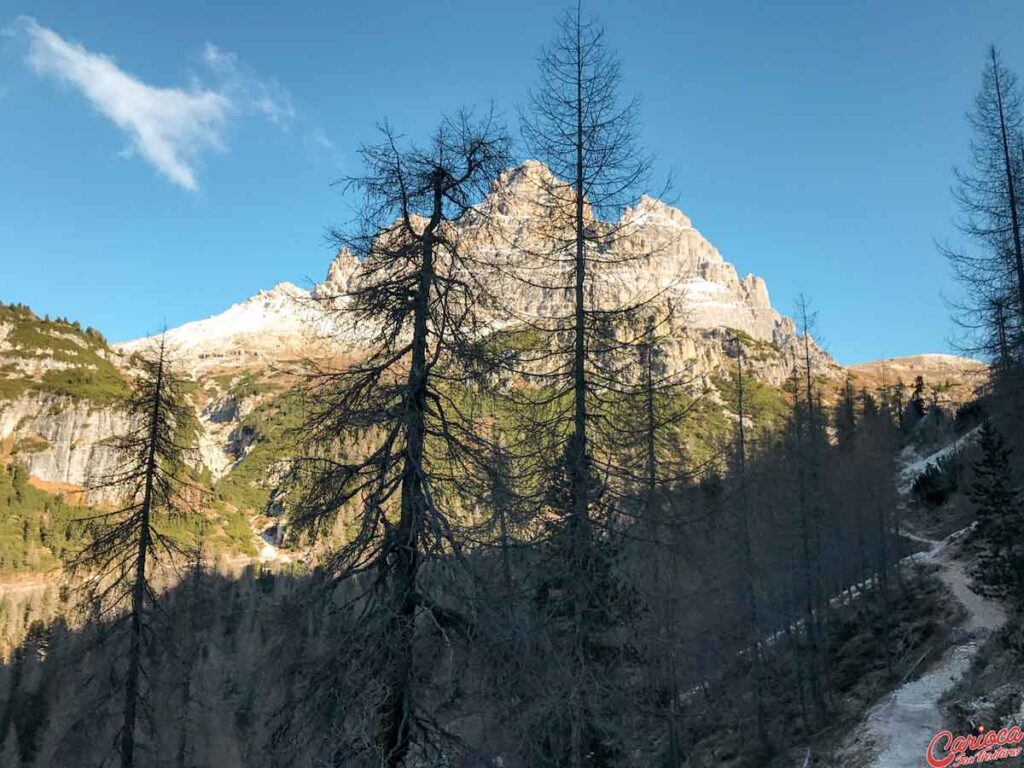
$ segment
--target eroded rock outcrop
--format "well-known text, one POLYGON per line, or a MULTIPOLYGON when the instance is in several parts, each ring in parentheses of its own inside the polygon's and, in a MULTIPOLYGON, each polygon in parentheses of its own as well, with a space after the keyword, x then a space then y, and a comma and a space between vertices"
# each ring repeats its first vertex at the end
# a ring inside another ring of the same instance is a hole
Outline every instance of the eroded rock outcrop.
POLYGON ((40 393, 29 393, 12 401, 0 401, 0 441, 9 439, 13 450, 12 457, 24 465, 32 476, 49 483, 83 487, 95 484, 108 475, 115 467, 117 458, 109 443, 110 439, 126 431, 128 426, 124 414, 110 407, 98 407, 87 402, 40 393))

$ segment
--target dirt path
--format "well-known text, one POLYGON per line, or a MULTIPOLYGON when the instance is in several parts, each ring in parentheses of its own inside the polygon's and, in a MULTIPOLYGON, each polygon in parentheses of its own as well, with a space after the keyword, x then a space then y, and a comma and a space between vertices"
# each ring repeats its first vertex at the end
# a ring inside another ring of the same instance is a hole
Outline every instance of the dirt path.
POLYGON ((965 608, 966 618, 960 628, 964 635, 962 640, 948 651, 931 669, 918 679, 901 686, 872 708, 856 733, 839 752, 844 764, 854 764, 871 768, 912 768, 925 765, 925 750, 935 733, 943 729, 944 723, 938 704, 943 694, 953 686, 967 670, 984 638, 1001 626, 1007 618, 999 602, 978 595, 969 588, 970 581, 963 563, 952 558, 953 544, 965 533, 966 529, 953 534, 942 541, 934 541, 908 532, 908 537, 931 546, 919 559, 939 566, 938 576, 965 608))
POLYGON ((13 594, 37 591, 42 591, 52 586, 56 583, 52 579, 41 578, 37 579, 14 582, 0 582, 0 597, 13 594))

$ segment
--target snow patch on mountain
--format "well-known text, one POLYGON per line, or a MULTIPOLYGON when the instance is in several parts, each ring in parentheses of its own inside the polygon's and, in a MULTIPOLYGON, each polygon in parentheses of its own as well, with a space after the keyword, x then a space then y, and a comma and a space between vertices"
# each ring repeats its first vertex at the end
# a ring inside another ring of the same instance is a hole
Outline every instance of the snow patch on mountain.
MULTIPOLYGON (((212 367, 217 365, 245 364, 262 360, 280 360, 289 356, 299 356, 312 344, 322 343, 327 339, 338 339, 339 329, 336 320, 311 293, 288 282, 282 282, 212 317, 188 323, 166 331, 166 341, 174 356, 181 358, 194 368, 212 367)), ((143 349, 155 340, 151 337, 113 345, 116 350, 127 355, 143 349)))
MULTIPOLYGON (((262 291, 243 302, 234 305, 225 311, 209 318, 188 323, 168 331, 166 337, 169 344, 182 349, 190 349, 214 343, 236 335, 274 333, 291 333, 300 330, 301 303, 309 299, 309 293, 291 283, 281 282, 268 291, 262 291)), ((140 342, 130 342, 118 346, 125 350, 130 350, 140 342)))

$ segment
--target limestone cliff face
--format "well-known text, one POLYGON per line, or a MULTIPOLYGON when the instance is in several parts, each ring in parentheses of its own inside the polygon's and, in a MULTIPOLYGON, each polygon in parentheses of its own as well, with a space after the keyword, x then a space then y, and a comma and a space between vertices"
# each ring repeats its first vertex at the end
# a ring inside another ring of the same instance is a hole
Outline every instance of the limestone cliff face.
MULTIPOLYGON (((44 320, 23 309, 7 310, 7 315, 15 315, 15 322, 0 320, 0 446, 0 466, 12 460, 24 466, 34 479, 56 486, 57 490, 92 487, 109 477, 119 462, 111 439, 126 433, 131 425, 117 404, 119 395, 126 394, 132 373, 130 356, 112 352, 98 335, 86 336, 79 330, 64 332, 67 322, 44 320), (120 393, 98 385, 111 380, 95 378, 101 364, 120 381, 120 393), (53 381, 45 377, 52 371, 66 372, 66 377, 53 381), (61 386, 78 389, 75 395, 53 390, 61 386), (74 353, 79 348, 89 353, 84 359, 74 353)), ((203 371, 195 377, 204 386, 191 396, 201 427, 197 460, 209 469, 214 480, 224 476, 244 454, 254 438, 241 423, 260 400, 252 394, 238 395, 225 390, 225 381, 203 371)), ((221 351, 229 357, 232 349, 265 368, 285 352, 270 333, 262 345, 247 336, 234 336, 230 349, 221 351)), ((261 294, 241 309, 242 320, 266 316, 268 307, 279 307, 299 290, 278 289, 261 294)), ((221 337, 229 337, 245 323, 218 329, 221 337)), ((98 491, 89 494, 92 502, 108 499, 112 494, 98 491)), ((129 350, 143 346, 141 342, 130 346, 129 350)))
POLYGON ((112 404, 129 389, 117 358, 99 332, 63 319, 40 318, 25 306, 0 304, 0 465, 9 457, 23 464, 36 479, 59 485, 88 486, 99 481, 112 471, 117 460, 107 441, 126 431, 126 417, 112 404))
MULTIPOLYGON (((590 305, 603 308, 621 307, 649 301, 672 304, 678 330, 729 328, 740 330, 759 341, 782 344, 796 335, 793 323, 772 308, 764 280, 751 274, 741 279, 736 271, 700 233, 683 212, 645 194, 615 222, 598 222, 586 208, 587 225, 602 233, 608 245, 592 255, 595 265, 590 305)), ((488 213, 489 227, 473 220, 464 226, 463 249, 485 253, 502 266, 492 281, 501 283, 500 297, 523 315, 565 314, 570 298, 566 292, 539 288, 500 276, 516 272, 526 274, 532 283, 559 283, 542 264, 549 259, 550 244, 544 242, 545 220, 551 217, 551 207, 543 202, 555 180, 544 165, 529 162, 500 176, 481 208, 488 213)))
MULTIPOLYGON (((23 465, 35 479, 61 486, 89 487, 104 479, 115 469, 118 459, 109 442, 112 438, 126 433, 130 425, 122 412, 111 406, 102 406, 41 393, 30 393, 14 400, 0 401, 0 446, 6 443, 11 453, 11 458, 23 465)), ((253 438, 241 425, 241 420, 255 408, 258 398, 238 398, 230 393, 204 403, 197 411, 201 430, 197 446, 199 462, 209 469, 213 478, 218 479, 228 473, 236 461, 244 455, 253 438)), ((93 500, 97 500, 104 494, 96 494, 93 500)))
MULTIPOLYGON (((650 196, 642 196, 634 207, 627 208, 616 222, 597 221, 588 205, 583 210, 588 227, 603 235, 601 248, 592 254, 588 306, 606 309, 642 305, 670 319, 665 347, 671 368, 693 367, 699 374, 709 375, 728 364, 730 340, 739 333, 758 349, 749 359, 752 373, 772 385, 780 385, 802 358, 803 348, 792 320, 779 313, 771 304, 765 280, 752 274, 742 278, 682 212, 650 196)), ((461 250, 475 256, 474 277, 489 295, 487 308, 496 326, 567 317, 571 312, 570 277, 571 248, 553 249, 551 244, 569 233, 560 227, 558 209, 566 204, 565 194, 557 192, 558 183, 544 165, 530 161, 501 175, 480 207, 483 215, 466 217, 454 226, 461 250)), ((313 299, 336 301, 360 281, 360 263, 345 249, 330 264, 326 280, 311 291, 313 299)), ((837 376, 839 367, 812 342, 810 355, 817 370, 827 376, 837 376)))
MULTIPOLYGON (((742 278, 681 211, 645 195, 614 222, 599 221, 587 205, 583 211, 589 227, 605 235, 595 260, 588 303, 595 308, 623 307, 649 301, 663 313, 671 306, 668 364, 673 367, 694 366, 706 374, 724 364, 723 340, 738 331, 764 347, 751 372, 775 384, 791 372, 799 350, 795 324, 772 307, 764 280, 752 274, 742 278)), ((486 288, 494 328, 567 315, 572 307, 567 278, 568 260, 551 254, 551 227, 560 225, 557 209, 565 203, 565 192, 544 165, 530 160, 501 174, 480 207, 484 215, 469 214, 453 226, 461 249, 475 257, 473 278, 486 288)), ((344 306, 345 294, 358 285, 363 267, 356 257, 345 248, 330 262, 325 280, 307 292, 285 282, 209 319, 190 323, 168 332, 168 340, 198 375, 217 368, 261 367, 335 347, 356 352, 368 339, 367 328, 351 326, 330 311, 344 306)), ((823 374, 835 373, 836 364, 814 345, 811 355, 823 374)), ((141 341, 117 346, 130 353, 141 341)))
POLYGON ((201 430, 198 442, 199 459, 210 472, 213 479, 217 480, 229 473, 237 461, 244 456, 254 437, 242 424, 242 420, 258 406, 259 397, 241 397, 230 392, 222 394, 217 392, 215 384, 209 383, 205 395, 214 394, 197 411, 201 430))
POLYGON ((360 262, 350 251, 347 247, 343 247, 330 264, 324 281, 316 285, 310 293, 312 298, 324 301, 333 300, 343 296, 355 285, 355 281, 360 270, 360 262))
POLYGON ((14 458, 25 465, 31 475, 46 482, 86 487, 100 480, 115 467, 116 457, 107 443, 109 439, 126 431, 128 424, 123 414, 109 407, 98 408, 86 402, 40 393, 30 393, 11 401, 0 401, 0 441, 10 440, 14 458))

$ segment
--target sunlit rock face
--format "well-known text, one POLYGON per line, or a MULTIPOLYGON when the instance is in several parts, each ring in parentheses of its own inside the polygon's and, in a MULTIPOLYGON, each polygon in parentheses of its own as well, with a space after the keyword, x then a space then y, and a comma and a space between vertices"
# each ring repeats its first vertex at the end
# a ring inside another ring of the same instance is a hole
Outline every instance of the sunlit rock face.
MULTIPOLYGON (((589 208, 584 208, 587 225, 603 231, 609 245, 595 256, 599 265, 594 276, 594 293, 590 298, 594 305, 608 308, 658 300, 673 303, 680 328, 735 328, 769 344, 793 335, 793 324, 772 308, 764 280, 751 274, 741 280, 734 269, 700 233, 685 214, 657 199, 644 195, 614 223, 595 221, 589 208)), ((502 174, 481 208, 490 213, 490 228, 472 223, 466 239, 478 241, 476 250, 493 252, 508 269, 544 274, 543 267, 528 262, 542 260, 550 245, 545 242, 544 220, 551 218, 546 193, 555 182, 545 167, 534 161, 502 174)), ((515 302, 517 310, 526 314, 562 314, 570 296, 526 285, 513 286, 511 279, 501 292, 503 299, 515 302)))
MULTIPOLYGON (((746 371, 767 384, 779 386, 803 363, 804 347, 791 320, 773 309, 764 280, 752 274, 742 278, 681 211, 645 195, 610 222, 597 219, 589 204, 582 206, 586 226, 595 234, 586 300, 591 308, 611 308, 644 305, 635 322, 651 311, 666 319, 661 326, 663 360, 670 371, 690 370, 701 387, 735 364, 736 337, 744 338, 746 371)), ((349 293, 358 289, 367 269, 354 253, 343 248, 330 263, 324 280, 308 290, 283 282, 217 314, 167 331, 167 340, 174 362, 199 384, 193 398, 200 426, 199 459, 215 480, 229 473, 245 457, 255 437, 244 419, 291 385, 290 373, 306 357, 361 355, 370 346, 374 335, 373 318, 350 319, 343 311, 349 293), (239 393, 248 377, 261 387, 239 393)), ((470 278, 480 288, 483 331, 527 323, 540 328, 572 315, 571 227, 574 198, 543 164, 530 161, 501 174, 475 212, 467 214, 444 231, 472 261, 470 278), (552 249, 562 239, 565 247, 552 249)), ((110 471, 116 459, 108 441, 128 428, 123 415, 111 404, 72 400, 30 390, 21 396, 0 401, 0 444, 36 478, 64 486, 85 486, 110 471)), ((28 355, 13 348, 10 327, 0 323, 0 362, 29 381, 69 365, 58 355, 28 355)), ((154 341, 142 338, 101 352, 127 376, 131 355, 154 341)), ((838 378, 843 370, 812 343, 809 348, 816 374, 838 378)), ((69 342, 86 343, 69 331, 69 342)))
POLYGON ((10 440, 16 460, 23 464, 32 476, 51 483, 81 487, 99 484, 116 468, 117 457, 109 442, 114 437, 127 431, 128 423, 123 413, 111 407, 97 407, 85 401, 78 401, 45 393, 31 392, 11 401, 0 401, 0 441, 10 440))
MULTIPOLYGON (((748 336, 760 349, 750 357, 751 372, 771 384, 780 385, 792 372, 804 352, 793 322, 772 307, 765 280, 752 274, 742 278, 681 211, 645 194, 614 222, 597 221, 589 206, 584 206, 584 221, 597 233, 588 305, 599 308, 635 306, 668 318, 664 343, 669 367, 693 366, 698 373, 709 373, 725 366, 736 334, 748 336)), ((572 297, 566 287, 571 249, 551 257, 551 240, 557 242, 560 223, 569 226, 568 217, 552 214, 551 190, 559 185, 544 165, 530 161, 501 175, 480 207, 486 216, 460 223, 463 248, 498 266, 484 281, 495 298, 498 316, 524 319, 565 317, 571 313, 572 297), (527 280, 516 280, 514 274, 525 275, 527 280)), ((834 375, 839 367, 812 343, 809 350, 814 364, 824 375, 834 375)), ((561 206, 571 205, 572 193, 555 193, 561 206)))
MULTIPOLYGON (((595 309, 641 305, 670 319, 665 343, 670 366, 694 365, 710 370, 721 366, 728 352, 723 348, 738 331, 775 351, 757 362, 766 381, 777 384, 791 372, 800 351, 794 323, 772 307, 764 279, 750 274, 742 278, 680 210, 645 194, 616 221, 599 221, 588 204, 583 205, 586 224, 596 234, 587 301, 595 309)), ((463 253, 473 256, 472 278, 483 292, 483 311, 495 328, 538 319, 564 318, 571 313, 571 249, 551 246, 571 233, 572 194, 541 162, 529 161, 500 175, 475 213, 467 214, 448 232, 463 253)), ((214 316, 170 330, 167 339, 195 372, 225 367, 257 367, 335 346, 350 350, 367 344, 372 335, 364 320, 361 328, 345 322, 336 310, 344 308, 345 296, 359 285, 363 263, 345 247, 330 263, 324 280, 308 291, 284 282, 214 316)), ((831 359, 812 346, 814 361, 829 371, 836 367, 831 359)), ((119 345, 124 353, 137 349, 145 340, 119 345)))
POLYGON ((309 294, 315 299, 324 300, 331 300, 343 296, 354 287, 354 279, 359 271, 360 263, 356 256, 352 254, 348 247, 343 247, 330 264, 324 281, 316 285, 309 294))

